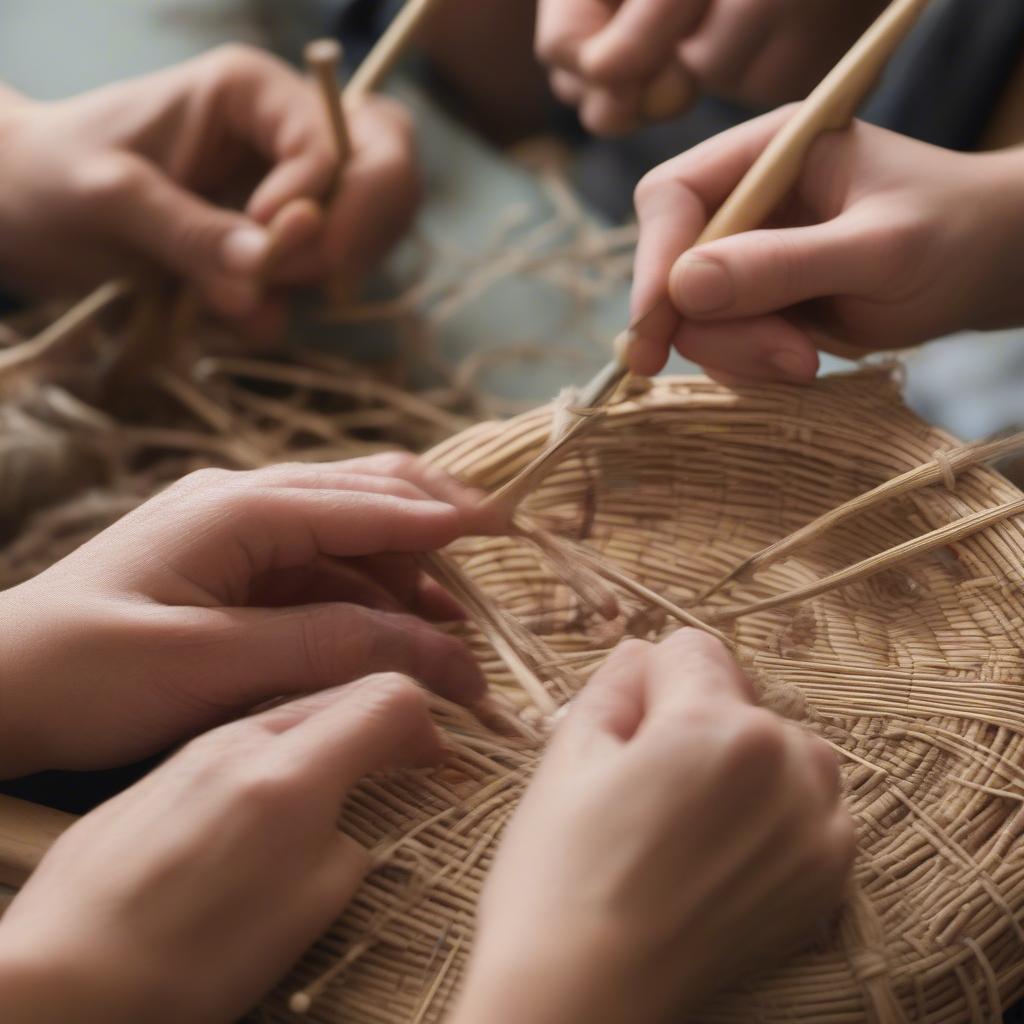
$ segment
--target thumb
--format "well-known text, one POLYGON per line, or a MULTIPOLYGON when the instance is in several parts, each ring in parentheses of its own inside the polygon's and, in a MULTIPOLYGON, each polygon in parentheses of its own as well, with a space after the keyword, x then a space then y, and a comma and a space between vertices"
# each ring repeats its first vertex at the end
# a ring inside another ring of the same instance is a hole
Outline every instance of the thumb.
POLYGON ((270 249, 270 232, 243 214, 213 205, 176 183, 155 165, 133 154, 121 153, 108 173, 109 181, 93 211, 118 240, 194 283, 217 312, 230 316, 244 315, 255 307, 260 297, 260 276, 270 249))
POLYGON ((669 277, 669 291, 673 304, 686 318, 713 320, 746 318, 781 311, 812 299, 836 295, 864 294, 877 286, 882 254, 868 248, 846 216, 816 225, 785 229, 752 231, 691 249, 676 260, 669 277))

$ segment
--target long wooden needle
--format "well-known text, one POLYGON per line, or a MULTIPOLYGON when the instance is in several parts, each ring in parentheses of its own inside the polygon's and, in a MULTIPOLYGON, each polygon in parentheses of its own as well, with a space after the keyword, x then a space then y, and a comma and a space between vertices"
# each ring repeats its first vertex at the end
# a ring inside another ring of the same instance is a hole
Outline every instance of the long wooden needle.
MULTIPOLYGON (((766 148, 693 244, 701 245, 760 227, 796 184, 808 152, 820 134, 846 127, 898 48, 928 5, 929 0, 895 0, 803 103, 766 148)), ((579 406, 584 409, 600 406, 610 397, 627 373, 627 354, 649 320, 673 311, 669 297, 665 296, 636 319, 617 341, 616 358, 591 381, 580 395, 579 406)))

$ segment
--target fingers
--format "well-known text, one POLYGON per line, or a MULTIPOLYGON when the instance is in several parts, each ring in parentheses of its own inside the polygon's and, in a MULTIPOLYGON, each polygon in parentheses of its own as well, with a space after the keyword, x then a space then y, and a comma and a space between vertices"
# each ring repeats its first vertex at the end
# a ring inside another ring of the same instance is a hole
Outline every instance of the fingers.
POLYGON ((670 271, 669 292, 673 303, 684 316, 695 319, 734 319, 776 312, 819 297, 866 294, 876 288, 889 263, 884 251, 871 252, 871 234, 859 230, 861 218, 854 212, 820 224, 785 229, 752 231, 692 249, 678 258, 670 271))
POLYGON ((724 645, 714 637, 695 629, 681 629, 651 650, 647 678, 647 708, 649 714, 657 714, 664 708, 676 707, 707 698, 723 698, 748 704, 754 701, 754 691, 751 682, 724 645))
POLYGON ((329 278, 354 286, 407 230, 419 199, 420 189, 413 125, 406 111, 391 99, 370 96, 348 111, 353 150, 327 214, 324 229, 312 244, 290 251, 287 259, 281 259, 276 280, 285 283, 315 283, 329 278))
POLYGON ((642 97, 641 90, 635 86, 620 86, 615 88, 592 86, 587 89, 579 107, 580 120, 589 132, 595 135, 611 138, 624 136, 635 130, 639 121, 639 111, 642 97))
POLYGON ((288 487, 339 488, 352 485, 364 490, 375 490, 379 493, 400 493, 392 489, 398 481, 403 481, 419 496, 450 504, 467 519, 467 529, 476 532, 493 532, 503 530, 506 524, 479 507, 487 495, 479 490, 465 485, 444 471, 414 456, 399 452, 390 452, 335 463, 315 464, 294 463, 282 464, 245 475, 250 481, 288 487))
POLYGON ((87 198, 89 215, 121 244, 139 251, 198 285, 211 307, 224 316, 242 316, 251 311, 259 301, 259 291, 253 276, 266 257, 269 241, 266 231, 238 213, 210 205, 190 191, 179 186, 159 168, 138 156, 124 152, 92 160, 79 171, 83 193, 87 198))
POLYGON ((734 381, 757 381, 761 380, 805 384, 814 380, 819 366, 819 357, 813 334, 796 323, 779 316, 767 316, 711 323, 681 321, 670 337, 670 343, 683 357, 696 363, 717 378, 734 381))
POLYGON ((625 0, 608 24, 579 47, 579 69, 587 77, 609 86, 646 82, 655 76, 672 57, 679 39, 693 30, 704 16, 710 0, 625 0))
POLYGON ((704 90, 729 92, 731 87, 741 80, 745 71, 773 33, 778 14, 765 4, 723 3, 717 2, 709 5, 698 31, 682 40, 677 53, 684 64, 699 81, 704 90))
POLYGON ((411 615, 379 611, 355 605, 329 603, 284 609, 222 609, 189 615, 190 642, 203 650, 204 668, 194 679, 181 681, 195 697, 231 710, 247 708, 281 695, 323 690, 375 672, 392 671, 412 676, 444 698, 471 706, 484 696, 487 687, 480 669, 465 645, 411 615))
MULTIPOLYGON (((724 202, 791 113, 788 107, 730 130, 652 171, 640 183, 635 194, 639 231, 631 306, 634 320, 656 307, 668 292, 670 274, 679 257, 692 247, 714 212, 724 202)), ((630 351, 631 369, 642 374, 660 370, 668 353, 671 337, 679 322, 667 308, 657 316, 644 318, 630 351)))
POLYGON ((302 762, 311 787, 325 787, 340 802, 344 795, 367 775, 389 768, 421 766, 439 762, 445 754, 440 734, 430 719, 424 694, 410 678, 394 673, 369 676, 342 688, 276 708, 254 719, 253 723, 280 734, 276 755, 302 762))
POLYGON ((535 47, 539 59, 548 66, 578 73, 581 47, 592 37, 601 31, 613 18, 615 7, 613 0, 540 0, 538 8, 535 47))
POLYGON ((312 85, 276 57, 250 47, 230 45, 211 52, 192 64, 189 75, 205 75, 208 81, 208 130, 219 129, 261 155, 272 168, 247 205, 250 218, 267 225, 287 203, 298 198, 322 199, 332 183, 336 158, 319 97, 312 85))
POLYGON ((642 640, 628 640, 619 645, 595 674, 572 704, 558 733, 584 733, 590 736, 606 737, 617 742, 627 742, 634 734, 643 718, 645 710, 645 681, 652 645, 642 640))
POLYGON ((344 557, 382 553, 432 551, 444 547, 463 533, 461 514, 452 505, 406 491, 412 486, 402 481, 377 493, 370 490, 291 488, 229 484, 194 493, 188 508, 172 506, 170 498, 160 503, 159 525, 155 524, 156 512, 146 517, 165 542, 164 559, 192 581, 203 581, 226 603, 238 603, 236 594, 215 578, 218 567, 230 569, 236 589, 261 573, 307 565, 321 555, 344 557), (244 579, 239 578, 231 562, 243 558, 244 579))
POLYGON ((698 630, 682 629, 657 645, 638 640, 629 640, 619 645, 574 703, 566 722, 573 721, 592 731, 604 733, 621 741, 630 740, 648 716, 658 717, 709 697, 751 703, 754 697, 752 684, 720 641, 698 630))

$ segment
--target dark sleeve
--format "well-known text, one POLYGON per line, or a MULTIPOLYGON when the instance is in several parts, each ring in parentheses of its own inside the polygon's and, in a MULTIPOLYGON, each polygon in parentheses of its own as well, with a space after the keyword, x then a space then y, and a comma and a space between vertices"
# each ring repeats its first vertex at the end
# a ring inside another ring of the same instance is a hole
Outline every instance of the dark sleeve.
POLYGON ((935 0, 895 61, 879 91, 864 111, 867 119, 891 129, 948 148, 967 150, 975 148, 1018 63, 1024 58, 1024 4, 1019 0, 935 0))

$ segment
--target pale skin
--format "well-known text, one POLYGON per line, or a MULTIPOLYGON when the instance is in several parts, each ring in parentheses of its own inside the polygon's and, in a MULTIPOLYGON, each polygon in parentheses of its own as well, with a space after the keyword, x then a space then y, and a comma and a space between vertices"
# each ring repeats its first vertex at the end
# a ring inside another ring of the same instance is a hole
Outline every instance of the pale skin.
MULTIPOLYGON (((184 478, 49 570, 0 596, 0 776, 120 764, 186 744, 141 782, 85 817, 58 842, 0 922, 0 1018, 13 1024, 232 1022, 254 1004, 345 907, 369 867, 367 852, 335 827, 347 794, 368 772, 441 762, 445 747, 427 712, 424 687, 473 708, 487 691, 479 669, 463 646, 428 623, 460 611, 418 572, 414 556, 467 535, 503 530, 473 491, 404 455, 320 465, 284 465, 247 473, 207 471, 184 478)), ((694 1008, 724 980, 806 940, 836 906, 852 855, 852 825, 839 800, 838 767, 825 744, 755 707, 751 686, 723 649, 700 635, 684 631, 657 647, 634 642, 616 653, 564 720, 501 851, 481 908, 478 949, 455 1021, 502 1021, 512 992, 527 984, 533 1022, 599 1022, 624 1005, 640 1024, 694 1008), (562 949, 552 950, 548 917, 556 905, 562 949), (561 852, 555 859, 538 856, 537 835, 561 852), (527 886, 539 903, 516 899, 527 886), (616 836, 614 857, 600 840, 616 836)), ((323 217, 308 206, 276 226, 289 259, 267 283, 268 229, 295 200, 327 198, 329 140, 314 91, 285 67, 250 51, 230 49, 133 84, 56 105, 38 105, 7 92, 0 100, 0 278, 28 295, 92 283, 77 276, 83 265, 97 278, 147 263, 184 275, 213 309, 227 318, 265 323, 278 307, 277 286, 366 267, 367 231, 384 247, 410 207, 408 126, 390 105, 355 113, 357 151, 341 191, 323 217), (218 186, 234 179, 252 146, 256 187, 240 209, 212 202, 218 186)))
POLYGON ((578 108, 583 124, 596 135, 625 135, 648 121, 682 115, 700 94, 709 94, 760 109, 806 96, 885 6, 885 0, 539 0, 536 39, 536 53, 549 70, 551 86, 561 101, 578 108))
POLYGON ((214 312, 263 335, 282 325, 284 288, 330 280, 353 286, 406 230, 418 199, 419 184, 411 123, 403 108, 388 100, 371 96, 348 111, 354 152, 335 191, 335 147, 321 96, 305 78, 274 57, 249 47, 227 46, 155 74, 58 102, 39 103, 0 86, 0 282, 26 297, 78 292, 109 277, 155 267, 189 281, 214 312))
POLYGON ((631 369, 649 375, 660 371, 673 348, 719 378, 809 383, 817 373, 820 349, 853 358, 878 350, 906 348, 962 329, 990 330, 1024 323, 1024 295, 1020 273, 1024 219, 1024 156, 1019 150, 982 154, 953 153, 859 122, 849 130, 825 135, 812 147, 794 191, 765 228, 691 248, 709 220, 793 110, 786 107, 726 132, 651 171, 639 184, 635 197, 640 227, 631 312, 637 318, 668 296, 661 313, 647 319, 629 354, 631 369))
MULTIPOLYGON (((84 744, 62 720, 34 724, 34 739, 53 755, 64 741, 75 749, 68 761, 119 759, 125 731, 141 751, 187 736, 282 689, 326 688, 204 733, 138 784, 81 820, 56 845, 0 923, 0 1012, 12 1024, 39 1024, 73 1014, 83 1024, 230 1022, 252 1005, 344 908, 369 866, 367 852, 335 828, 346 794, 370 770, 438 763, 445 749, 410 676, 386 671, 336 686, 355 671, 346 655, 315 670, 296 656, 291 677, 266 672, 259 661, 278 656, 254 633, 230 651, 253 676, 276 679, 240 692, 217 652, 220 641, 155 655, 135 673, 112 673, 84 744), (182 702, 173 685, 179 675, 195 690, 182 702), (145 727, 167 716, 153 735, 145 727)), ((719 643, 684 630, 657 647, 634 640, 619 649, 569 712, 502 846, 481 905, 478 943, 464 996, 451 1021, 604 1022, 657 1022, 700 1005, 726 978, 766 963, 807 939, 837 905, 853 853, 853 825, 839 798, 839 769, 828 745, 754 705, 752 686, 719 643)), ((106 640, 115 658, 136 645, 133 605, 185 616, 178 627, 235 614, 222 595, 252 592, 253 573, 288 573, 293 587, 302 569, 322 600, 317 555, 404 553, 438 545, 464 531, 488 526, 473 492, 406 462, 376 476, 366 464, 319 467, 320 478, 284 481, 260 471, 225 480, 200 474, 112 528, 40 582, 60 594, 97 579, 111 619, 106 640), (274 485, 304 493, 269 500, 295 502, 288 514, 260 510, 274 485), (146 538, 167 552, 166 565, 153 565, 146 538)), ((4 676, 9 725, 16 730, 23 687, 37 688, 51 710, 66 700, 80 727, 86 710, 50 676, 4 676)), ((52 668, 89 663, 61 632, 46 637, 55 652, 52 668)), ((465 668, 459 690, 441 673, 435 687, 472 704, 483 688, 465 668)), ((445 645, 448 666, 457 664, 457 646, 439 635, 417 646, 445 645)), ((301 604, 284 613, 310 626, 318 617, 301 604)), ((18 587, 10 597, 30 610, 38 593, 18 587)), ((23 638, 16 632, 4 652, 16 666, 23 638)), ((414 575, 388 573, 403 584, 381 586, 408 594, 414 575)))

